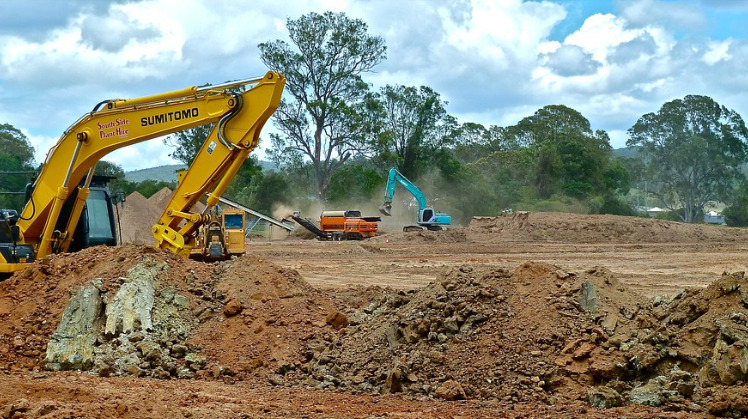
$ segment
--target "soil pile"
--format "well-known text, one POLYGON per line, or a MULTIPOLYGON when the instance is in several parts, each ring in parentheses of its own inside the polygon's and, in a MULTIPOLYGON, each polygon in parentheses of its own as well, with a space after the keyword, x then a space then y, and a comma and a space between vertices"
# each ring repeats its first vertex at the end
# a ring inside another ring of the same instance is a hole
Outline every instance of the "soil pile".
POLYGON ((466 229, 468 239, 472 241, 493 242, 516 241, 534 241, 584 243, 628 242, 651 243, 680 242, 731 242, 748 240, 748 230, 712 225, 697 225, 645 218, 608 215, 586 215, 562 213, 536 212, 517 212, 498 217, 473 217, 466 229))
POLYGON ((650 301, 628 290, 605 268, 593 268, 581 273, 568 272, 543 263, 526 263, 513 271, 465 266, 449 271, 429 287, 413 292, 388 292, 347 316, 348 327, 327 341, 313 342, 310 346, 311 358, 294 377, 309 385, 355 392, 402 393, 448 399, 495 399, 511 402, 567 403, 573 400, 585 400, 597 407, 607 408, 633 404, 662 407, 668 410, 743 416, 748 413, 748 391, 742 384, 748 377, 746 362, 748 343, 748 282, 741 273, 727 274, 705 290, 684 292, 667 301, 660 298, 650 301))
POLYGON ((287 270, 256 257, 247 256, 212 265, 184 259, 168 252, 131 245, 117 248, 103 247, 92 248, 73 254, 51 256, 18 273, 0 285, 0 368, 7 371, 37 369, 74 369, 91 370, 101 375, 151 376, 161 378, 213 375, 229 381, 251 374, 263 376, 301 362, 306 341, 334 330, 325 321, 329 314, 336 312, 336 302, 308 286, 296 272, 287 270))
POLYGON ((157 222, 163 211, 163 207, 159 207, 136 191, 129 195, 124 202, 118 205, 119 215, 119 229, 121 241, 124 243, 147 244, 151 245, 155 243, 154 237, 151 231, 152 226, 157 222))
POLYGON ((607 353, 597 358, 609 364, 620 363, 628 368, 610 368, 602 375, 592 369, 588 370, 594 377, 608 381, 606 386, 591 390, 591 397, 599 390, 612 397, 600 397, 600 406, 618 398, 615 393, 627 396, 631 402, 653 406, 666 406, 671 410, 695 409, 696 405, 712 414, 740 417, 748 416, 748 388, 744 384, 748 376, 748 280, 743 272, 727 273, 704 289, 684 291, 667 300, 655 297, 650 308, 637 313, 633 323, 636 327, 623 331, 603 347, 607 353))
POLYGON ((163 211, 163 209, 170 199, 173 193, 171 189, 164 187, 150 197, 148 199, 151 204, 159 208, 163 211))
MULTIPOLYGON (((148 198, 143 197, 140 193, 136 191, 127 196, 126 200, 117 206, 119 213, 119 230, 122 243, 131 243, 138 244, 153 245, 155 241, 151 230, 153 225, 157 223, 165 208, 171 198, 173 192, 168 188, 165 187, 148 198)), ((191 212, 199 212, 203 210, 204 204, 197 202, 191 212)))
POLYGON ((583 351, 594 348, 596 343, 607 335, 602 325, 612 328, 620 327, 622 313, 634 314, 644 302, 643 298, 627 291, 604 269, 596 268, 580 274, 565 272, 548 264, 526 263, 513 271, 465 266, 448 271, 435 283, 425 289, 409 292, 388 292, 362 309, 350 313, 345 333, 323 346, 312 349, 312 360, 304 367, 308 381, 320 387, 338 387, 349 391, 405 393, 440 397, 447 399, 482 398, 553 403, 560 399, 576 399, 586 396, 586 387, 572 379, 554 362, 572 342, 585 343, 583 351))

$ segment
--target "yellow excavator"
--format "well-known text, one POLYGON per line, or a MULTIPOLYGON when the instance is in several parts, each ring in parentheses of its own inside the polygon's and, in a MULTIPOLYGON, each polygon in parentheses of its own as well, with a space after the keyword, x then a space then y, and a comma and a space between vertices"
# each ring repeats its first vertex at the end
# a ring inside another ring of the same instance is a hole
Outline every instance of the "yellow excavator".
POLYGON ((68 251, 90 190, 90 186, 96 164, 108 153, 127 146, 205 124, 215 123, 214 127, 176 189, 158 221, 152 229, 157 246, 187 257, 196 245, 197 229, 210 221, 209 213, 258 142, 261 129, 279 105, 285 82, 284 75, 270 71, 262 77, 203 87, 194 87, 137 98, 102 101, 65 131, 59 140, 48 152, 39 174, 27 194, 29 198, 22 211, 0 210, 0 274, 9 274, 22 269, 35 260, 54 254, 68 251), (205 209, 200 213, 190 212, 194 205, 205 193, 210 193, 205 209), (236 93, 237 88, 246 88, 242 93, 236 93))
POLYGON ((245 213, 243 210, 227 207, 217 211, 215 207, 211 215, 211 220, 200 227, 196 238, 196 245, 191 251, 190 257, 197 260, 210 261, 226 260, 233 256, 240 256, 245 253, 246 235, 245 213))

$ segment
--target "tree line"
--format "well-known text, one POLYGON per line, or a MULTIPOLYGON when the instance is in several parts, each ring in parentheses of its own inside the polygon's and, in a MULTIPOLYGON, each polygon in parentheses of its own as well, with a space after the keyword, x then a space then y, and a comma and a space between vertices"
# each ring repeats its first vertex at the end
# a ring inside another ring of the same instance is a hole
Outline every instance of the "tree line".
MULTIPOLYGON (((448 103, 429 86, 386 85, 376 90, 363 78, 385 60, 387 48, 382 38, 369 34, 366 22, 338 13, 309 14, 287 21, 290 42, 275 40, 259 44, 260 57, 266 66, 287 76, 286 92, 272 120, 276 129, 269 137, 268 155, 279 169, 264 172, 255 158, 250 158, 231 184, 227 196, 269 214, 276 205, 297 206, 316 201, 329 208, 381 196, 388 169, 394 167, 424 190, 430 199, 439 201, 439 208, 463 223, 474 215, 497 215, 508 209, 637 215, 635 191, 645 181, 650 201, 669 210, 669 218, 696 223, 709 205, 719 202, 728 205, 724 212, 730 225, 748 225, 748 184, 743 171, 748 158, 748 131, 740 115, 705 96, 691 95, 665 103, 658 111, 642 115, 628 131, 627 146, 636 152, 633 157, 615 157, 606 131, 594 129, 581 113, 562 104, 547 105, 508 127, 459 121, 447 112, 448 103)), ((31 167, 33 151, 21 132, 7 124, 0 126, 0 171, 31 167)), ((171 156, 189 165, 210 131, 209 125, 176 133, 166 141, 176 147, 171 156)), ((121 168, 109 164, 102 167, 118 179, 114 185, 128 193, 164 185, 127 183, 121 168)), ((0 190, 14 190, 20 187, 3 174, 0 190)), ((18 197, 0 195, 3 205, 19 204, 18 197)))

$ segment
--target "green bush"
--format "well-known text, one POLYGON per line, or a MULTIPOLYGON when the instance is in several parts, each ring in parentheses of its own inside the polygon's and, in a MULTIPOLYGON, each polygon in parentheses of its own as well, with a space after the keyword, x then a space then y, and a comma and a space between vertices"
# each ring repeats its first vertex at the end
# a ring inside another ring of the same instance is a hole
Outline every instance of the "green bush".
POLYGON ((636 211, 632 207, 618 198, 614 196, 609 196, 604 199, 602 206, 598 209, 600 214, 608 214, 628 216, 636 216, 636 211))

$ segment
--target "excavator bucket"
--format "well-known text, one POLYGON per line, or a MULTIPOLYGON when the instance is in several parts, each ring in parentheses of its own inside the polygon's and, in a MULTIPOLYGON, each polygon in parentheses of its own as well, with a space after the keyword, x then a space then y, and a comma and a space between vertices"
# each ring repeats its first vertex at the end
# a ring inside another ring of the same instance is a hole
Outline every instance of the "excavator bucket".
POLYGON ((384 215, 389 216, 391 216, 391 212, 392 206, 391 204, 384 204, 378 208, 380 212, 384 215))

